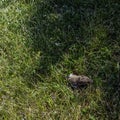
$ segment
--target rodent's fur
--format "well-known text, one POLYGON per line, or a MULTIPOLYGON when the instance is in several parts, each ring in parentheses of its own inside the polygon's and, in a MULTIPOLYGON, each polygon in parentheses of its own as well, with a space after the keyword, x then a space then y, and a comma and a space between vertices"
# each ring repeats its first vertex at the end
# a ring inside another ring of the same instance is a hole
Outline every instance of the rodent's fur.
POLYGON ((72 88, 74 89, 78 88, 76 89, 80 88, 85 87, 90 84, 93 83, 93 79, 92 81, 89 77, 82 75, 80 75, 70 74, 68 78, 68 80, 72 88))

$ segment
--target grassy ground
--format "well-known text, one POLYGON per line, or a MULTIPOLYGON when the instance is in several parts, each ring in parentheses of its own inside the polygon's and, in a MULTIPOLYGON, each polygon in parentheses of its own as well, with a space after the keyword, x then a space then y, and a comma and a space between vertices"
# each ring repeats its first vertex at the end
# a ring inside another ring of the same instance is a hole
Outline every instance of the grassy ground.
POLYGON ((120 4, 119 0, 67 0, 1 0, 0 3, 0 72, 0 120, 120 120, 120 87, 119 76, 120 68, 119 64, 120 58, 120 16, 119 12, 120 8, 120 4), (72 91, 67 85, 66 76, 73 72, 86 75, 90 77, 94 80, 94 85, 80 91, 72 91))

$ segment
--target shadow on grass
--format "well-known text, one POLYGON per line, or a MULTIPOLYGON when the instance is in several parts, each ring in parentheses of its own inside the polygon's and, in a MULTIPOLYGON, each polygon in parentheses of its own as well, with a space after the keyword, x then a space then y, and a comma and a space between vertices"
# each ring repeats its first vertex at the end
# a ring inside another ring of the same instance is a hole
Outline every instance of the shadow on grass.
MULTIPOLYGON (((47 1, 47 0, 43 2, 38 2, 36 6, 35 7, 36 11, 34 15, 32 16, 31 21, 29 25, 30 31, 32 33, 31 35, 33 38, 34 49, 35 51, 39 51, 40 50, 42 54, 40 69, 41 72, 48 71, 49 71, 49 67, 51 64, 54 65, 59 62, 61 61, 63 54, 68 53, 70 52, 70 48, 76 46, 74 47, 78 46, 78 48, 79 48, 88 44, 87 43, 90 39, 92 32, 91 34, 92 31, 87 29, 91 29, 90 26, 90 21, 93 22, 95 22, 90 20, 93 19, 94 16, 92 15, 94 11, 94 5, 87 6, 87 4, 81 5, 80 7, 75 5, 73 7, 74 1, 73 4, 71 2, 55 1, 47 1)), ((78 51, 77 55, 79 58, 79 53, 78 51)))
POLYGON ((30 30, 32 41, 33 39, 33 45, 34 51, 41 51, 41 55, 40 66, 37 73, 44 74, 50 74, 50 69, 51 65, 55 65, 63 60, 63 55, 68 54, 73 55, 72 59, 77 60, 83 54, 87 60, 86 66, 87 70, 86 73, 88 73, 92 76, 97 76, 101 79, 105 80, 103 87, 105 94, 104 98, 106 110, 108 112, 109 120, 118 119, 119 115, 119 105, 120 107, 119 98, 119 88, 120 86, 118 72, 119 74, 119 52, 120 54, 119 46, 120 44, 119 40, 120 36, 119 37, 120 32, 119 30, 120 26, 119 21, 120 16, 118 16, 118 10, 120 6, 118 2, 111 1, 100 1, 90 0, 80 1, 76 0, 72 1, 66 0, 68 1, 58 0, 45 0, 40 2, 36 2, 33 8, 35 12, 31 18, 31 21, 29 22, 28 29, 30 30), (96 41, 98 42, 96 46, 96 41))

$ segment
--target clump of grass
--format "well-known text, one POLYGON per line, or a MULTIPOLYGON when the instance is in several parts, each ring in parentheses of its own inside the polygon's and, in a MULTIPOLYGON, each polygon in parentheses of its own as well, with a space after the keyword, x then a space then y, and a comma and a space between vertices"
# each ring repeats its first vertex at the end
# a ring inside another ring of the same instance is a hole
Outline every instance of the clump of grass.
POLYGON ((78 1, 40 0, 42 1, 24 0, 18 1, 14 0, 6 1, 2 0, 0 3, 1 8, 0 13, 1 30, 0 33, 1 36, 0 41, 0 110, 0 119, 7 119, 11 120, 16 119, 42 119, 49 120, 47 119, 74 120, 92 120, 101 119, 114 120, 119 119, 120 115, 119 88, 120 85, 119 80, 120 42, 119 20, 120 16, 116 13, 119 11, 119 1, 114 2, 113 0, 105 1, 97 1, 92 0, 78 1), (94 85, 80 91, 72 91, 67 85, 66 76, 73 71, 78 73, 87 75, 94 80, 94 85))

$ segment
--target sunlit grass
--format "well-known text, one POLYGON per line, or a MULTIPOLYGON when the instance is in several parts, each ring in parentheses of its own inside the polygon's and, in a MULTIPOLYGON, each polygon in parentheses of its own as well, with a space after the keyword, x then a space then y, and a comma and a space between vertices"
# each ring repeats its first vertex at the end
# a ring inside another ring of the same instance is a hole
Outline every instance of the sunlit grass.
POLYGON ((119 29, 120 25, 118 21, 120 17, 117 13, 120 6, 119 2, 107 1, 97 2, 93 0, 77 1, 50 0, 1 0, 0 3, 0 72, 0 120, 19 120, 23 119, 32 120, 116 120, 120 118, 119 87, 119 72, 120 44, 119 40, 120 38, 119 29), (73 91, 68 85, 66 78, 72 72, 89 76, 94 82, 94 84, 85 89, 78 91, 73 91))

